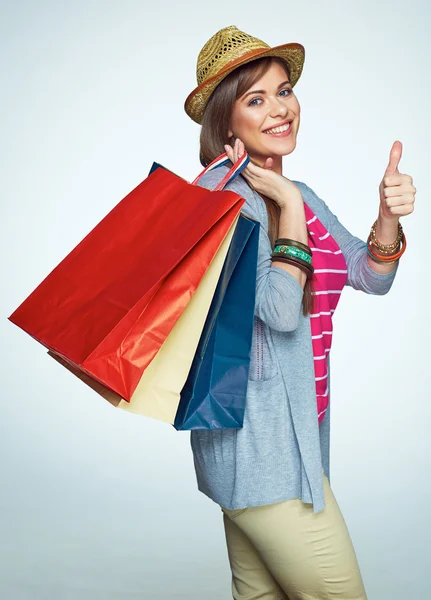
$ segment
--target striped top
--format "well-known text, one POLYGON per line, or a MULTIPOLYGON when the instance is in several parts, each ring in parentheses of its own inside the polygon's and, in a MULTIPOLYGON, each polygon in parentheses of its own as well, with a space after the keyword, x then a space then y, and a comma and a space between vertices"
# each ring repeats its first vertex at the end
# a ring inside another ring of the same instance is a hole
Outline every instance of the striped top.
POLYGON ((313 254, 312 263, 314 270, 312 281, 314 289, 313 294, 313 306, 310 319, 316 388, 318 423, 323 420, 329 403, 328 368, 327 356, 331 348, 333 328, 332 317, 339 300, 341 292, 347 281, 347 264, 340 248, 334 239, 306 203, 304 202, 305 213, 308 230, 308 244, 313 254))

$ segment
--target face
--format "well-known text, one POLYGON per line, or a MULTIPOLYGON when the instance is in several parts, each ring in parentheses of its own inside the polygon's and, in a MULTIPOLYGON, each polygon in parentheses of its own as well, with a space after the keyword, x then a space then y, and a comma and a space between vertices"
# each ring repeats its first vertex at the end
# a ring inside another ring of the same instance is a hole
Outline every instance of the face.
POLYGON ((296 138, 300 122, 300 105, 292 89, 287 73, 279 63, 273 62, 267 72, 246 91, 244 95, 236 100, 233 110, 229 137, 233 136, 240 139, 244 144, 250 157, 258 164, 263 164, 267 157, 271 157, 281 161, 281 157, 290 153, 296 148, 296 138))

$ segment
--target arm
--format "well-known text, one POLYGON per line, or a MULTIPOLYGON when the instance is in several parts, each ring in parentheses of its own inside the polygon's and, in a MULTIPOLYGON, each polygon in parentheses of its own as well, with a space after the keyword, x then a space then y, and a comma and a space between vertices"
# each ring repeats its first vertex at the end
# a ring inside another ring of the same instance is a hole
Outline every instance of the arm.
MULTIPOLYGON (((272 247, 266 230, 262 224, 266 210, 264 202, 248 185, 244 179, 240 176, 225 188, 241 195, 246 201, 241 210, 247 215, 260 222, 258 255, 256 281, 256 293, 255 314, 271 328, 281 331, 291 331, 297 328, 301 312, 303 293, 303 289, 297 278, 283 268, 276 266, 272 266, 271 259, 272 247)), ((228 167, 220 167, 208 173, 199 181, 199 185, 208 189, 213 189, 226 173, 228 167)))
MULTIPOLYGON (((376 238, 383 244, 391 244, 398 237, 398 223, 399 219, 389 219, 384 216, 380 209, 376 225, 376 238)), ((376 263, 368 254, 368 262, 371 269, 378 273, 384 274, 392 272, 397 266, 398 262, 390 264, 376 263)))
MULTIPOLYGON (((283 238, 294 239, 307 245, 308 239, 304 208, 302 198, 300 198, 298 203, 292 202, 281 209, 279 221, 278 234, 277 238, 283 238)), ((293 275, 298 281, 303 290, 307 280, 307 276, 302 269, 294 265, 288 264, 282 261, 274 260, 272 266, 278 266, 283 268, 293 275)))
POLYGON ((338 244, 346 260, 348 272, 348 278, 346 284, 365 293, 376 295, 384 295, 390 290, 398 268, 399 262, 390 265, 384 265, 385 269, 378 270, 379 265, 370 259, 367 252, 367 243, 349 232, 347 228, 341 224, 336 215, 332 213, 324 201, 318 197, 314 191, 302 182, 295 182, 303 193, 304 202, 310 201, 310 207, 338 244), (388 267, 394 267, 388 272, 388 267), (374 262, 371 268, 370 262, 374 262))

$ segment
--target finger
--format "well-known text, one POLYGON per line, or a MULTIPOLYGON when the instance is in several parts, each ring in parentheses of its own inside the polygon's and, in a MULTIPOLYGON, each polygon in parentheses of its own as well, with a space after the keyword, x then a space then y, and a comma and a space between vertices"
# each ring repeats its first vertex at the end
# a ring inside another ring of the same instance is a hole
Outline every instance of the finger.
POLYGON ((413 204, 407 204, 409 205, 404 205, 393 207, 389 207, 389 211, 392 215, 403 216, 410 214, 413 212, 414 208, 413 204))
POLYGON ((411 176, 406 174, 397 174, 393 175, 384 175, 383 182, 385 186, 406 185, 413 185, 413 180, 411 176))
POLYGON ((234 151, 235 161, 235 163, 238 159, 239 153, 239 145, 240 141, 238 137, 235 141, 234 151))
POLYGON ((231 162, 235 162, 234 158, 235 152, 235 141, 232 147, 231 145, 231 153, 232 159, 231 157, 231 162))
POLYGON ((247 168, 249 171, 250 175, 251 175, 256 179, 261 179, 262 177, 266 177, 265 172, 266 171, 272 170, 272 168, 267 168, 264 166, 257 165, 257 164, 250 160, 247 166, 247 168))
POLYGON ((244 151, 244 149, 243 151, 244 145, 240 139, 238 139, 237 155, 237 159, 240 159, 244 151))
POLYGON ((404 194, 410 194, 415 193, 416 189, 412 186, 408 185, 398 185, 400 186, 384 187, 383 192, 384 196, 387 197, 400 196, 404 194))
POLYGON ((227 151, 230 161, 234 164, 236 161, 236 156, 235 143, 233 147, 229 146, 227 151))
POLYGON ((414 203, 415 199, 413 194, 407 194, 400 196, 396 196, 388 198, 385 199, 385 203, 387 207, 394 206, 399 206, 405 204, 410 204, 414 203))
POLYGON ((228 157, 231 162, 234 162, 233 157, 233 150, 231 146, 229 145, 224 145, 225 150, 228 157))
POLYGON ((393 175, 399 173, 398 168, 402 153, 402 143, 399 141, 395 141, 391 149, 389 163, 385 171, 385 175, 393 175))
POLYGON ((263 168, 266 169, 272 170, 273 168, 273 162, 274 162, 272 158, 270 157, 268 157, 265 162, 263 168))
POLYGON ((254 164, 250 159, 246 166, 243 170, 242 173, 244 173, 251 177, 255 180, 257 180, 261 174, 262 169, 254 164))

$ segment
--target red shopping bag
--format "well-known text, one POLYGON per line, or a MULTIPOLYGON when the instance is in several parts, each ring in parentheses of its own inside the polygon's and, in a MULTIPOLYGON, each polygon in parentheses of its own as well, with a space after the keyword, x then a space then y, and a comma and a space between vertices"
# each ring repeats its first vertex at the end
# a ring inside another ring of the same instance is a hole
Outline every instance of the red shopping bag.
POLYGON ((106 216, 60 263, 10 316, 9 320, 21 328, 72 367, 129 401, 144 371, 161 346, 191 298, 245 201, 236 193, 221 189, 247 165, 249 158, 245 153, 213 191, 195 185, 204 173, 229 161, 224 154, 210 164, 191 184, 165 169, 156 169, 121 201, 106 216))

